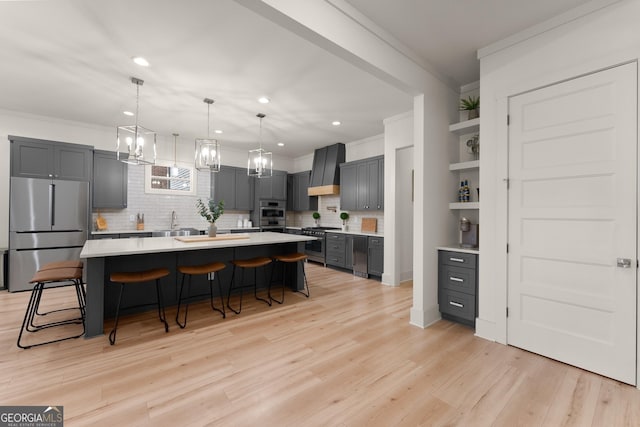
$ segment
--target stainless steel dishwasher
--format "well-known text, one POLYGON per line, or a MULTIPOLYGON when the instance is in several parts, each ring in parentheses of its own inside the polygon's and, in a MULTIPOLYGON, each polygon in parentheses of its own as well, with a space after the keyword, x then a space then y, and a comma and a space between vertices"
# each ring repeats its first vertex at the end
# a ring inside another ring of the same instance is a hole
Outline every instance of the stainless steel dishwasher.
POLYGON ((353 235, 353 274, 360 277, 368 278, 368 238, 365 236, 361 236, 353 235))

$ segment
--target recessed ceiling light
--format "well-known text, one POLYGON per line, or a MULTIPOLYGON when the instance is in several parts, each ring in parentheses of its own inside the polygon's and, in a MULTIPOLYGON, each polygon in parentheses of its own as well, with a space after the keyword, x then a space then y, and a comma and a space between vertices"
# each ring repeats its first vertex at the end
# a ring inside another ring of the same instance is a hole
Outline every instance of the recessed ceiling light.
POLYGON ((123 114, 127 116, 134 116, 134 113, 129 111, 123 111, 123 114))
POLYGON ((270 103, 270 99, 268 97, 264 96, 263 96, 258 99, 259 103, 266 104, 270 103))
POLYGON ((141 57, 133 57, 132 59, 135 64, 145 67, 147 67, 150 65, 148 61, 145 58, 141 57))
POLYGON ((280 142, 276 144, 280 147, 283 147, 285 144, 281 142, 280 142))
POLYGON ((333 121, 332 124, 334 126, 340 126, 341 124, 341 122, 339 121, 333 121))
POLYGON ((217 129, 213 131, 215 132, 214 133, 218 134, 222 134, 224 132, 221 130, 217 129))

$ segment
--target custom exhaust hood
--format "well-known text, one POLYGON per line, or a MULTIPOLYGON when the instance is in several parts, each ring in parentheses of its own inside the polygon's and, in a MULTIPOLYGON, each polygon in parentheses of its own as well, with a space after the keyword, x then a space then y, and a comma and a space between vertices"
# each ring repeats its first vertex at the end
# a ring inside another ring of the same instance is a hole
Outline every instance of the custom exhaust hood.
POLYGON ((309 196, 328 195, 336 195, 340 193, 340 170, 339 165, 345 162, 345 145, 342 143, 338 143, 315 150, 308 194, 309 196))

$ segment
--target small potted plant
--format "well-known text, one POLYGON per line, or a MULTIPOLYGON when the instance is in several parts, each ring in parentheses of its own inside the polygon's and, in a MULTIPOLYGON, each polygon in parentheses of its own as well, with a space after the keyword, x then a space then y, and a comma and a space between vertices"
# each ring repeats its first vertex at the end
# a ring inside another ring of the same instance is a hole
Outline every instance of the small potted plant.
POLYGON ((312 217, 313 217, 315 221, 315 225, 317 226, 319 225, 320 213, 318 212, 313 212, 312 217))
POLYGON ((209 237, 216 237, 217 228, 215 222, 224 212, 224 201, 220 200, 217 204, 213 199, 209 199, 207 205, 200 199, 198 199, 196 205, 198 213, 209 223, 209 227, 208 232, 209 237))
POLYGON ((342 221, 342 231, 347 231, 348 226, 347 225, 347 221, 349 217, 349 214, 346 212, 341 212, 340 214, 340 218, 342 221))
POLYGON ((460 104, 459 111, 468 111, 468 120, 474 119, 479 117, 480 98, 475 96, 469 96, 468 98, 460 100, 460 104))

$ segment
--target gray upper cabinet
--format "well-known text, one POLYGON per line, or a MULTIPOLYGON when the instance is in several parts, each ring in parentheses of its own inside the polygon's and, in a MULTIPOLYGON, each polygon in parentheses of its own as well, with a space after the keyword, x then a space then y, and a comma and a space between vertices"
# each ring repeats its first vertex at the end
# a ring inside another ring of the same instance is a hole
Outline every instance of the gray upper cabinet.
POLYGON ((93 179, 92 183, 93 193, 93 208, 123 209, 127 207, 127 199, 128 165, 118 160, 115 152, 95 150, 93 156, 93 179))
POLYGON ((294 174, 288 176, 288 186, 287 209, 291 211, 309 211, 318 209, 318 196, 308 196, 308 191, 311 175, 311 171, 305 171, 294 174))
POLYGON ((220 172, 216 173, 211 173, 211 198, 217 201, 223 200, 225 205, 226 210, 253 210, 254 184, 253 179, 247 175, 247 169, 227 166, 221 166, 220 172))
POLYGON ((257 179, 258 195, 258 199, 267 200, 286 200, 287 196, 287 172, 283 171, 273 170, 272 176, 260 178, 257 179))
POLYGON ((63 180, 90 181, 92 176, 92 147, 84 145, 73 144, 12 136, 9 136, 11 147, 11 176, 34 178, 47 178, 63 180))
POLYGON ((368 210, 384 210, 384 158, 381 156, 353 162, 345 163, 341 165, 341 210, 347 210, 365 211, 368 210))

